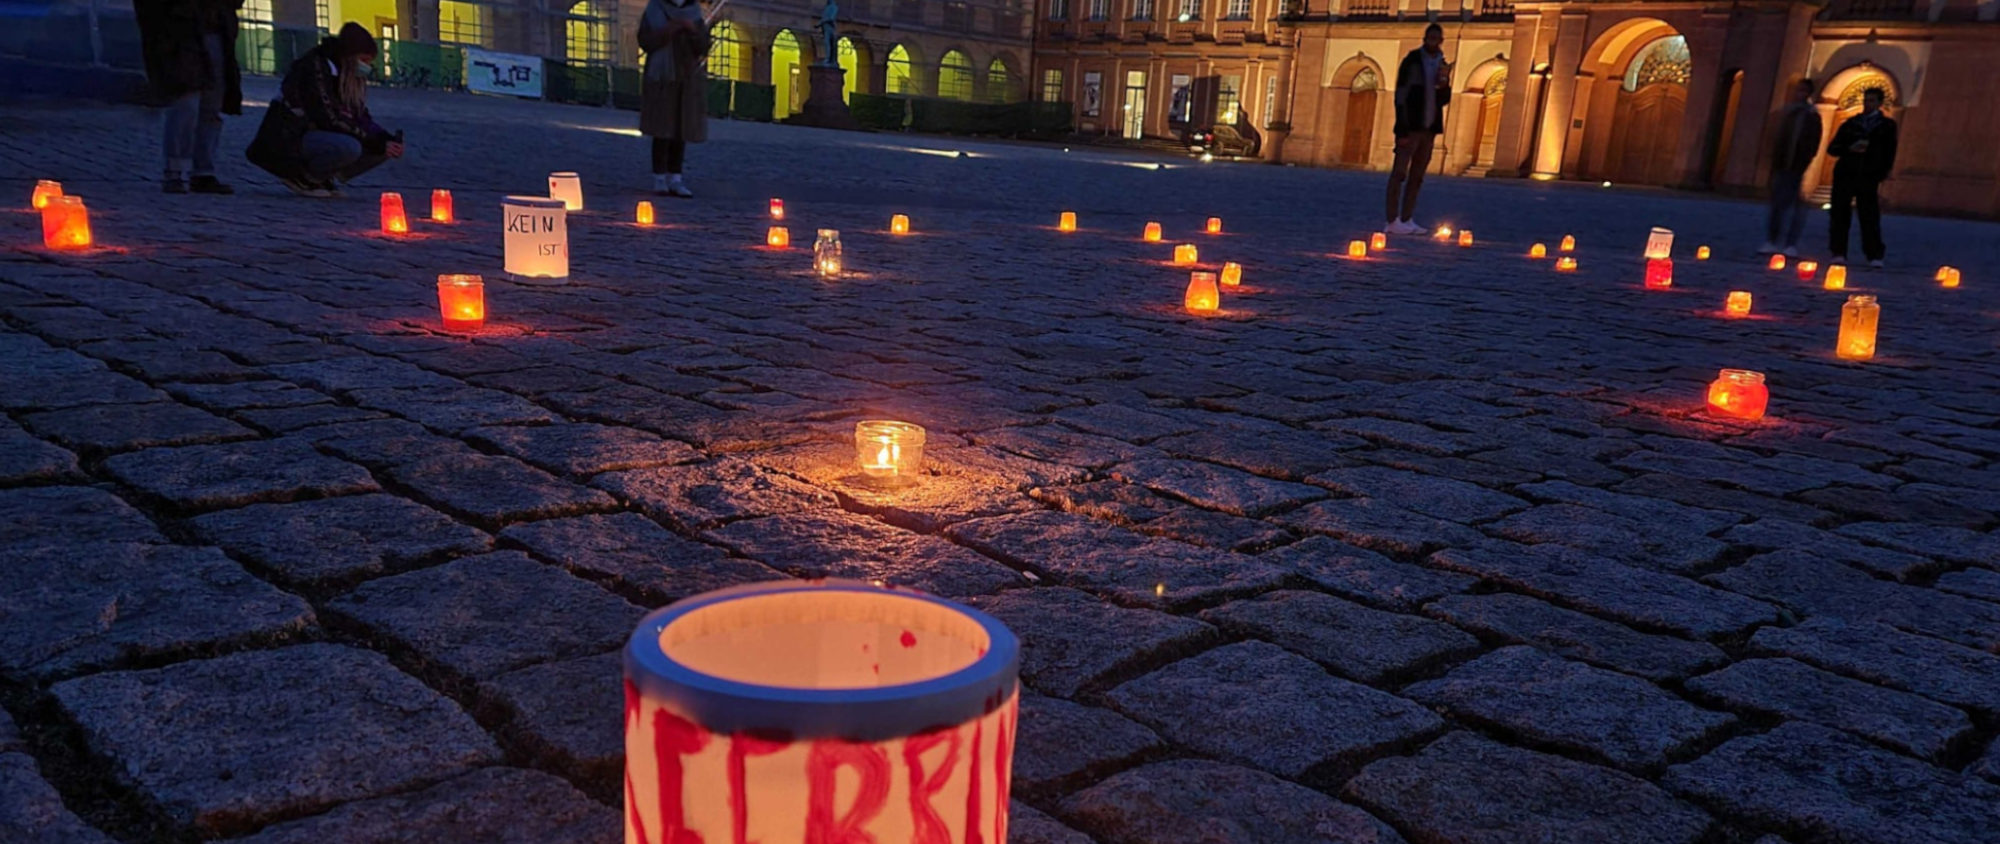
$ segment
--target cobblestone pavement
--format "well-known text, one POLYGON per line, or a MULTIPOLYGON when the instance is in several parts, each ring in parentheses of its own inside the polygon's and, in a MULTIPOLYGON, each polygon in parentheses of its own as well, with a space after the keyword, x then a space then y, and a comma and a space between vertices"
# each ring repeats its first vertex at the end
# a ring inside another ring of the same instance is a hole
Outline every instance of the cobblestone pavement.
MULTIPOLYGON (((158 194, 153 122, 137 109, 11 107, 0 137, 0 438, 0 840, 609 841, 618 837, 618 645, 646 609, 709 588, 789 574, 881 578, 971 600, 1008 622, 1026 642, 1013 842, 1991 842, 2000 822, 2000 356, 2000 229, 1989 223, 1891 218, 1892 269, 1852 271, 1850 290, 1882 297, 1882 356, 1858 365, 1831 356, 1842 295, 1757 265, 1760 207, 1726 200, 1508 181, 1433 181, 1423 217, 1473 228, 1473 249, 1407 238, 1363 263, 1332 256, 1373 227, 1380 176, 1251 166, 1172 166, 1101 152, 726 124, 691 156, 696 202, 658 201, 662 226, 629 225, 644 154, 625 113, 391 91, 375 104, 415 152, 342 200, 296 200, 231 158, 235 198, 158 194), (571 220, 575 278, 562 288, 500 282, 499 197, 572 167, 583 173, 591 209, 571 220), (853 482, 852 422, 879 415, 928 425, 932 471, 919 488, 885 493, 853 482), (1147 219, 1245 272, 1215 318, 1178 309, 1186 274, 1136 237, 1147 219), (41 249, 25 202, 32 177, 57 177, 90 202, 101 249, 57 257, 41 249), (795 242, 841 228, 852 273, 831 284, 809 276, 807 252, 761 249, 765 197, 786 198, 795 242), (440 332, 432 283, 438 272, 486 273, 492 325, 471 339, 440 332), (1745 425, 1701 412, 1706 384, 1722 366, 1769 373, 1771 416, 1745 425), (420 217, 432 187, 454 188, 461 224, 376 235, 376 189, 400 189, 420 217), (1679 275, 1671 292, 1641 289, 1639 251, 1652 224, 1678 229, 1679 275), (1581 271, 1558 276, 1522 253, 1571 231, 1581 271), (1716 315, 1728 289, 1756 294, 1752 320, 1716 315), (881 232, 891 212, 910 213, 918 233, 898 240, 881 232), (1939 262, 1965 268, 1959 291, 1927 280, 1939 262), (1060 209, 1078 210, 1085 232, 1051 230, 1060 209), (1211 213, 1229 233, 1194 234, 1211 213)), ((240 150, 255 118, 231 120, 225 145, 240 150)))

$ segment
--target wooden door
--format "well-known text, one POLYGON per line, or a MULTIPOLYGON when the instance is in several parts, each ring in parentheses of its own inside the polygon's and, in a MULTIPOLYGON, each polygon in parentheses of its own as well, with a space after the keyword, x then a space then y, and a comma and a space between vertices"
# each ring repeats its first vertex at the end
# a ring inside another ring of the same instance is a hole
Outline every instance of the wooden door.
POLYGON ((1671 83, 1656 83, 1632 92, 1619 91, 1606 170, 1607 178, 1615 182, 1634 184, 1663 185, 1675 180, 1673 169, 1685 107, 1686 91, 1684 86, 1671 83))
POLYGON ((1375 127, 1377 94, 1376 90, 1349 92, 1345 119, 1342 151, 1340 159, 1342 164, 1364 166, 1369 163, 1373 132, 1375 127))

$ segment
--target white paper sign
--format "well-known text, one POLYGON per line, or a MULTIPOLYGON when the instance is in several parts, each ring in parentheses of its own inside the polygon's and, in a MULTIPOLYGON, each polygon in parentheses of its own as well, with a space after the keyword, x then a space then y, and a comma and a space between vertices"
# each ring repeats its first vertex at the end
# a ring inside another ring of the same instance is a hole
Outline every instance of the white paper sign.
POLYGON ((1671 230, 1661 227, 1653 227, 1649 235, 1644 254, 1649 259, 1670 257, 1671 253, 1674 234, 1671 230))
POLYGON ((465 77, 467 88, 472 92, 540 99, 543 95, 544 76, 542 58, 535 56, 499 53, 476 48, 464 48, 466 66, 465 77))
POLYGON ((558 283, 569 276, 569 257, 567 245, 567 210, 561 200, 544 197, 510 196, 503 201, 505 271, 519 281, 528 283, 558 283))

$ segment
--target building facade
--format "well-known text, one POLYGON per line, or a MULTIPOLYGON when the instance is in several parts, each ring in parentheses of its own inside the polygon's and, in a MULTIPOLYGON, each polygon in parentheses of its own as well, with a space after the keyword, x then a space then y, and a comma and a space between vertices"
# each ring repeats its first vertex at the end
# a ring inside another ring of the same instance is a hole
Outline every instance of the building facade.
MULTIPOLYGON (((1614 0, 1514 3, 1509 0, 1038 0, 1034 72, 1037 97, 1072 102, 1080 130, 1129 138, 1173 138, 1212 122, 1251 121, 1263 134, 1265 159, 1315 166, 1385 169, 1393 158, 1394 70, 1432 19, 1443 24, 1454 89, 1435 165, 1450 174, 1585 180, 1752 192, 1766 183, 1772 135, 1787 92, 1800 79, 1813 79, 1826 133, 1858 111, 1862 91, 1882 88, 1903 134, 1897 166, 1882 193, 1893 208, 2000 217, 2000 89, 1989 70, 2000 62, 2000 0, 1729 0, 1614 0)), ((1823 154, 1806 176, 1807 191, 1825 192, 1833 161, 1823 154)))

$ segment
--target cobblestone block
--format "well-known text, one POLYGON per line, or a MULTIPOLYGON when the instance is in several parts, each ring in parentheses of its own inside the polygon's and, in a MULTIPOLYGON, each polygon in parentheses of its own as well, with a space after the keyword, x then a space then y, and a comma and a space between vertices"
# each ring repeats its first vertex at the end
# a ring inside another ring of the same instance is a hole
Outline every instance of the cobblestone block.
POLYGON ((1037 572, 1059 584, 1110 592, 1129 602, 1157 606, 1172 606, 1257 592, 1278 586, 1284 573, 1254 558, 1145 536, 1096 523, 1077 515, 1043 511, 1013 516, 980 519, 954 526, 946 532, 953 540, 1019 568, 1037 572))
POLYGON ((1659 767, 1735 722, 1732 716, 1697 709, 1644 680, 1566 660, 1525 646, 1504 648, 1453 670, 1443 678, 1411 685, 1403 693, 1458 717, 1503 729, 1530 739, 1578 751, 1633 770, 1659 767))
POLYGON ((1317 536, 1261 554, 1261 559, 1342 597, 1376 607, 1407 612, 1439 597, 1464 591, 1477 582, 1471 577, 1394 561, 1373 552, 1346 545, 1324 536, 1317 536))
POLYGON ((1349 495, 1372 499, 1436 518, 1465 523, 1492 519, 1528 507, 1527 503, 1511 496, 1458 480, 1383 467, 1356 467, 1330 470, 1307 478, 1309 483, 1329 487, 1349 495))
POLYGON ((1676 576, 1630 566, 1553 545, 1442 551, 1430 557, 1433 564, 1472 575, 1572 608, 1602 615, 1645 629, 1664 630, 1704 640, 1741 633, 1761 624, 1776 622, 1777 614, 1773 607, 1676 576))
POLYGON ((1389 827, 1363 811, 1314 791, 1249 768, 1193 759, 1161 762, 1118 774, 1063 801, 1060 814, 1107 844, 1154 844, 1185 841, 1224 844, 1402 844, 1403 839, 1389 827))
POLYGON ((616 649, 634 630, 643 611, 594 585, 531 560, 519 552, 498 552, 453 561, 436 567, 370 581, 327 603, 325 608, 414 653, 421 660, 465 678, 483 679, 532 664, 616 649))
POLYGON ((304 442, 293 438, 235 443, 147 449, 106 459, 105 470, 121 482, 181 510, 196 511, 379 491, 379 486, 363 468, 318 453, 304 442))
POLYGON ((1558 544, 1629 564, 1676 573, 1692 573, 1709 567, 1727 547, 1722 543, 1703 535, 1659 526, 1586 507, 1562 504, 1538 506, 1509 516, 1484 527, 1490 533, 1514 541, 1531 544, 1558 544))
POLYGON ((480 696, 505 719, 504 732, 542 764, 608 794, 617 792, 625 757, 624 734, 619 715, 623 710, 623 672, 621 651, 614 650, 600 654, 533 665, 501 674, 478 685, 480 696))
POLYGON ((380 655, 336 645, 309 644, 182 663, 158 669, 100 674, 58 683, 50 693, 81 730, 86 747, 110 762, 124 780, 179 822, 215 837, 248 831, 275 819, 315 813, 344 802, 401 791, 499 761, 499 752, 490 739, 452 702, 395 669, 380 655))
POLYGON ((2000 715, 2000 657, 1940 640, 1904 633, 1886 625, 1821 618, 1808 620, 1794 628, 1764 628, 1749 641, 1752 647, 1767 653, 1787 656, 1828 670, 1921 695, 1989 716, 2000 715))
POLYGON ((834 507, 834 496, 782 475, 764 470, 744 460, 724 458, 705 463, 604 473, 590 483, 634 505, 653 517, 671 522, 685 530, 700 530, 738 519, 834 507))
POLYGON ((1289 778, 1357 767, 1369 758, 1441 730, 1444 723, 1431 712, 1408 701, 1331 676, 1314 663, 1266 642, 1245 642, 1217 648, 1173 664, 1114 688, 1106 697, 1118 710, 1156 729, 1169 740, 1208 755, 1251 766, 1289 778))
POLYGON ((190 520, 189 525, 203 539, 257 565, 282 581, 307 584, 379 575, 391 569, 445 555, 475 553, 489 549, 492 539, 482 531, 457 523, 442 514, 401 498, 373 494, 282 504, 264 504, 206 514, 190 520))
POLYGON ((1962 571, 1950 572, 1940 576, 1934 584, 1939 590, 1959 595, 1973 597, 2000 603, 2000 571, 1985 569, 1967 569, 1962 571))
POLYGON ((1866 522, 1845 525, 1837 529, 1838 534, 1910 554, 1937 558, 1956 563, 1977 565, 2000 569, 2000 537, 1963 528, 1922 524, 1866 522))
POLYGON ((1343 794, 1426 841, 1498 844, 1533 841, 1548 844, 1596 844, 1613 841, 1694 844, 1710 827, 1709 817, 1648 783, 1630 775, 1555 756, 1509 747, 1463 730, 1439 739, 1414 756, 1389 758, 1373 763, 1347 784, 1343 794))
POLYGON ((636 469, 690 462, 700 459, 700 454, 684 444, 633 430, 585 423, 538 426, 516 426, 480 428, 469 431, 466 435, 474 441, 504 452, 552 473, 575 478, 607 471, 636 469))
POLYGON ((375 419, 329 425, 305 429, 295 436, 313 443, 318 449, 379 471, 443 456, 468 458, 484 456, 461 441, 432 434, 416 423, 395 419, 375 419))
POLYGON ((657 606, 677 599, 725 587, 785 578, 784 574, 754 561, 730 556, 717 547, 681 537, 636 513, 611 513, 522 523, 505 528, 501 537, 526 547, 530 552, 588 579, 610 581, 621 592, 638 594, 646 605, 657 606))
POLYGON ((606 493, 567 482, 518 461, 506 457, 445 455, 389 468, 386 475, 427 502, 491 530, 516 522, 567 516, 612 509, 617 503, 606 493))
POLYGON ((1095 471, 1104 469, 1116 463, 1136 458, 1149 452, 1123 441, 1081 432, 1053 425, 1002 428, 997 430, 970 433, 967 438, 975 444, 994 447, 1032 459, 1048 461, 1095 471))
POLYGON ((1893 523, 1912 523, 1977 530, 1987 529, 1994 521, 1993 511, 1966 504, 1956 496, 1920 490, 1915 483, 1894 491, 1852 487, 1829 487, 1798 495, 1800 501, 1854 520, 1893 523))
POLYGON ((1011 844, 1094 844, 1087 836, 1016 800, 1010 802, 1007 841, 1011 844))
POLYGON ((1354 463, 1353 459, 1339 455, 1339 451, 1365 445, 1363 441, 1323 432, 1304 432, 1281 428, 1252 434, 1229 430, 1203 430, 1155 441, 1152 447, 1173 456, 1213 462, 1261 476, 1286 481, 1301 481, 1310 475, 1354 463))
POLYGON ((1507 593, 1488 594, 1447 596, 1425 607, 1427 612, 1473 632, 1513 643, 1534 645, 1564 657, 1657 681, 1680 679, 1722 664, 1728 657, 1712 644, 1641 632, 1585 614, 1561 608, 1526 596, 1507 593))
POLYGON ((1356 546, 1386 554, 1413 557, 1446 547, 1463 547, 1480 543, 1485 538, 1478 531, 1457 523, 1432 518, 1374 499, 1360 498, 1327 500, 1311 503, 1276 517, 1277 521, 1301 531, 1323 534, 1356 546))
POLYGON ((235 840, 241 844, 318 844, 331 841, 365 844, 417 841, 478 841, 493 844, 593 844, 614 840, 623 832, 617 811, 592 801, 560 779, 544 773, 514 768, 484 768, 420 791, 349 803, 322 815, 275 825, 247 838, 235 840))
POLYGON ((1944 561, 1868 545, 1844 535, 1781 519, 1761 519, 1752 523, 1733 527, 1721 537, 1730 544, 1764 552, 1791 549, 1805 552, 1831 561, 1853 566, 1878 574, 1904 580, 1943 568, 1944 561))
POLYGON ((1973 724, 1963 712, 1922 698, 1823 672, 1791 659, 1753 659, 1736 663, 1725 669, 1690 680, 1686 687, 1692 692, 1721 702, 1725 707, 1817 723, 1853 733, 1935 762, 1956 741, 1970 732, 1973 724))
POLYGON ((705 535, 737 553, 799 577, 839 577, 889 583, 941 595, 958 597, 990 593, 1005 587, 1027 583, 1018 572, 943 539, 894 528, 866 516, 830 509, 736 521, 705 535))
POLYGON ((1099 404, 1065 409, 1052 414, 1052 419, 1081 431, 1140 445, 1166 437, 1188 433, 1196 429, 1198 425, 1170 415, 1110 404, 1099 404))
POLYGON ((1719 811, 1764 827, 1775 827, 1800 840, 1845 840, 1893 843, 1968 844, 1990 841, 1993 829, 2000 828, 2000 787, 1879 749, 1860 740, 1818 725, 1790 722, 1764 734, 1735 738, 1701 759, 1669 769, 1664 786, 1719 811))
POLYGON ((1021 673, 1026 682, 1044 693, 1072 699, 1082 690, 1115 681, 1215 643, 1220 638, 1214 628, 1201 622, 1148 610, 1123 608, 1101 602, 1082 592, 1055 586, 1010 591, 973 602, 1009 626, 1023 641, 1021 673))
POLYGON ((1642 474, 1611 487, 1614 491, 1640 497, 1653 497, 1692 507, 1725 510, 1757 518, 1775 518, 1816 525, 1825 524, 1833 520, 1835 516, 1825 510, 1807 504, 1668 474, 1642 474))
POLYGON ((147 517, 113 494, 93 487, 57 486, 0 490, 0 523, 8 528, 0 534, 0 547, 56 546, 75 543, 120 542, 130 543, 165 542, 165 538, 147 517))
POLYGON ((1235 601, 1201 613, 1203 619, 1233 633, 1265 639, 1313 660, 1343 677, 1377 686, 1397 676, 1479 652, 1479 641, 1449 625, 1421 617, 1375 610, 1317 592, 1276 591, 1255 598, 1235 601))
POLYGON ((27 428, 68 448, 90 454, 102 454, 158 446, 198 444, 256 438, 256 433, 233 422, 185 405, 169 402, 129 405, 90 405, 26 415, 21 419, 27 428))
POLYGON ((114 840, 88 825, 65 806, 60 795, 42 778, 34 758, 22 752, 0 752, 0 840, 49 844, 113 844, 114 840))
POLYGON ((453 384, 449 387, 432 386, 351 390, 349 396, 361 406, 385 411, 440 431, 458 432, 481 426, 556 422, 554 414, 538 405, 508 393, 453 384))
POLYGON ((0 485, 8 485, 69 479, 75 478, 80 473, 75 454, 44 442, 28 434, 10 421, 0 420, 0 485))
POLYGON ((2000 606, 1947 594, 1931 589, 1878 580, 1863 572, 1799 551, 1781 551, 1755 557, 1744 564, 1710 577, 1708 581, 1733 591, 1782 604, 1806 616, 1829 616, 1858 621, 1878 621, 1902 629, 1946 639, 1986 650, 2000 650, 2000 606))
POLYGON ((1257 516, 1283 509, 1326 496, 1322 490, 1307 485, 1267 479, 1244 472, 1214 465, 1183 460, 1141 460, 1119 465, 1111 470, 1112 477, 1142 486, 1189 502, 1195 505, 1239 516, 1257 516))
POLYGON ((1013 787, 1022 794, 1054 794, 1166 751, 1168 746, 1150 730, 1114 712, 1023 691, 1013 767, 1013 787))

